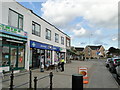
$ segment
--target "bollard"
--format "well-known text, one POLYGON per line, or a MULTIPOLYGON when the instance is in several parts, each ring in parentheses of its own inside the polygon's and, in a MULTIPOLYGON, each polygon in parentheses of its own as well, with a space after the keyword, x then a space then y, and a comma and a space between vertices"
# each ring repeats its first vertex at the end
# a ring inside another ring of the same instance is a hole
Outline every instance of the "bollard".
POLYGON ((34 90, 37 90, 37 77, 34 77, 34 90))
POLYGON ((72 75, 72 90, 83 90, 83 76, 79 74, 75 74, 77 75, 72 75))
POLYGON ((52 90, 52 81, 53 73, 51 71, 49 75, 50 77, 50 90, 52 90))
POLYGON ((10 90, 13 90, 13 85, 14 87, 13 82, 14 77, 13 68, 12 71, 10 78, 11 78, 10 85, 10 90))
POLYGON ((30 73, 30 77, 28 78, 30 78, 29 83, 29 87, 31 90, 32 86, 32 72, 31 69, 29 75, 30 73))

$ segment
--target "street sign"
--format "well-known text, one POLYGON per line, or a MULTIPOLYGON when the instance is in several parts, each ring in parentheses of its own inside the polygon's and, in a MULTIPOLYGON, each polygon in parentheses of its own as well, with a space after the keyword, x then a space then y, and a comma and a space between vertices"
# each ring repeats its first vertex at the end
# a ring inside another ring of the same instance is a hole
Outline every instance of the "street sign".
POLYGON ((87 77, 87 68, 85 67, 79 67, 79 74, 83 75, 83 77, 87 77))

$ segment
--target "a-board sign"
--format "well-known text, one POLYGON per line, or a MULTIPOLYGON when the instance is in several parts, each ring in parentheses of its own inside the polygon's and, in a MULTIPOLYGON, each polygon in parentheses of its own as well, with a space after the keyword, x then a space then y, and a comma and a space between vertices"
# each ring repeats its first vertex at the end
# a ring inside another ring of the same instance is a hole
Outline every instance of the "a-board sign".
POLYGON ((84 76, 82 77, 87 77, 88 72, 87 74, 87 68, 85 67, 79 67, 78 70, 79 68, 78 73, 82 75, 84 76))

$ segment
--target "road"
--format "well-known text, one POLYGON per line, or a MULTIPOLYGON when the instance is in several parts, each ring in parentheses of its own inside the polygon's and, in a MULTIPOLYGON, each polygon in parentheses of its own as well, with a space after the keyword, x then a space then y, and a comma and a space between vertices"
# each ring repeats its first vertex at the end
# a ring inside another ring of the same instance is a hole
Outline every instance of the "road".
MULTIPOLYGON (((84 84, 84 88, 111 88, 115 89, 113 88, 118 88, 118 86, 115 80, 112 75, 107 69, 105 66, 105 60, 91 60, 87 61, 72 61, 72 63, 66 64, 65 65, 65 71, 63 72, 56 72, 55 70, 51 70, 43 72, 43 73, 38 69, 32 70, 33 75, 32 75, 33 77, 37 76, 37 78, 39 78, 43 76, 47 75, 52 71, 54 75, 53 80, 53 87, 56 88, 72 88, 72 75, 74 74, 78 74, 78 67, 87 67, 88 69, 89 82, 88 84, 84 84)), ((25 75, 15 78, 14 83, 14 85, 18 85, 24 82, 29 81, 29 75, 27 75, 29 74, 25 75)), ((38 85, 36 86, 39 88, 44 88, 49 85, 49 78, 46 78, 40 81, 38 81, 38 85)), ((7 88, 8 87, 10 82, 6 82, 2 84, 3 88, 7 88)), ((21 87, 19 88, 26 88, 30 85, 26 85, 21 87)), ((32 83, 33 86, 31 87, 34 87, 34 83, 32 83)), ((33 80, 35 78, 32 78, 32 82, 33 80)), ((7 78, 9 77, 4 77, 7 78)))
POLYGON ((93 61, 95 65, 89 70, 89 75, 90 73, 89 77, 90 75, 89 83, 87 87, 90 88, 118 88, 118 84, 117 83, 110 72, 108 70, 105 66, 105 60, 92 60, 92 63, 93 61))

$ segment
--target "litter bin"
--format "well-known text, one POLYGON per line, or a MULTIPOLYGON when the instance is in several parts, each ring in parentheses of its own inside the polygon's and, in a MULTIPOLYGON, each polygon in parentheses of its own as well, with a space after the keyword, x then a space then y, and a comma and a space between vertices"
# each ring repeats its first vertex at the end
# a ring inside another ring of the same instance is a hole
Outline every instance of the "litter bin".
POLYGON ((76 74, 72 75, 72 90, 83 90, 83 75, 79 74, 76 74))

